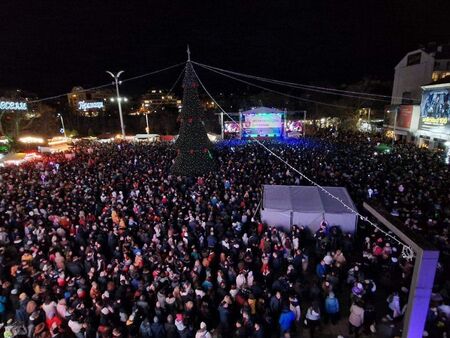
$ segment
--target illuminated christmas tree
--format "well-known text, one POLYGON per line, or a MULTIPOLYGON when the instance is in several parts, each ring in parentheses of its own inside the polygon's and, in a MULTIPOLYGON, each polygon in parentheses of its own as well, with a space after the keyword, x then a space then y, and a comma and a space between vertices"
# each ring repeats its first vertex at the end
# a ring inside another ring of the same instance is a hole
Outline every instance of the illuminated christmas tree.
POLYGON ((211 171, 214 167, 214 160, 211 152, 212 144, 209 139, 202 119, 203 110, 199 99, 198 90, 198 81, 189 58, 186 65, 185 76, 183 82, 184 93, 183 94, 183 104, 179 118, 180 124, 179 135, 176 141, 175 146, 178 154, 172 167, 172 173, 179 175, 190 176, 198 176, 211 171))

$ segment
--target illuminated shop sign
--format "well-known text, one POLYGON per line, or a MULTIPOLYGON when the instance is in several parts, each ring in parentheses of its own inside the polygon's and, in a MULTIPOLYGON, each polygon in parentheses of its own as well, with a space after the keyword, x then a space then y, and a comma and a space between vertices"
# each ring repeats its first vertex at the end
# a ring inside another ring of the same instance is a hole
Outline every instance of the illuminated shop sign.
POLYGON ((99 109, 103 109, 104 107, 104 102, 102 101, 93 101, 89 102, 83 101, 81 101, 78 103, 79 105, 78 109, 80 110, 99 109))
POLYGON ((0 101, 0 110, 27 110, 27 103, 25 102, 5 101, 0 101))

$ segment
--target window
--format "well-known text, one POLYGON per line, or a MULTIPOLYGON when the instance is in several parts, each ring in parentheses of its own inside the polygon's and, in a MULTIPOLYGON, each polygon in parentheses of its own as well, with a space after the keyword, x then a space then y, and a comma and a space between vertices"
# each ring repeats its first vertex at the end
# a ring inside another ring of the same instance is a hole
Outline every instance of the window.
POLYGON ((416 53, 408 55, 407 60, 407 66, 416 65, 414 64, 419 64, 421 61, 421 52, 417 52, 419 53, 416 53))
POLYGON ((439 76, 439 72, 433 72, 432 75, 432 80, 433 82, 438 81, 440 77, 439 76))
POLYGON ((403 92, 402 97, 402 104, 411 104, 412 102, 411 97, 411 95, 412 97, 411 92, 403 92))

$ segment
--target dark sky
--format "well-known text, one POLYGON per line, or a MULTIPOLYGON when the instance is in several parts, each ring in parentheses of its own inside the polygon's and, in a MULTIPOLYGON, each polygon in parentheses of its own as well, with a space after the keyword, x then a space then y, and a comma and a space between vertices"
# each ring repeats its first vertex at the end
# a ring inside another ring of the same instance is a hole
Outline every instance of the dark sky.
MULTIPOLYGON (((428 41, 450 41, 448 15, 450 11, 450 1, 399 1, 395 0, 357 1, 334 0, 330 1, 265 1, 261 0, 191 1, 135 1, 131 0, 113 1, 38 1, 2 0, 0 4, 0 87, 18 87, 36 92, 41 96, 67 92, 73 85, 92 86, 110 81, 104 71, 125 69, 126 78, 186 60, 186 43, 191 45, 192 59, 208 64, 238 71, 304 83, 322 81, 335 83, 355 81, 365 76, 391 80, 394 66, 405 53, 428 41)), ((138 81, 129 87, 138 86, 142 88, 158 85, 171 86, 179 71, 175 70, 166 75, 138 81)))

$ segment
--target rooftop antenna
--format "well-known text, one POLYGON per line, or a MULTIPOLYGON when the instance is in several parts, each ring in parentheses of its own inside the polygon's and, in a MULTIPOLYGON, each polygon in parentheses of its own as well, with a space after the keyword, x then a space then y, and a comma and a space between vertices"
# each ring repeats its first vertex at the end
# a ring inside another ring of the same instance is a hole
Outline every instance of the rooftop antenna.
POLYGON ((187 50, 188 60, 186 61, 190 62, 191 61, 190 56, 190 49, 188 44, 187 46, 187 50))

